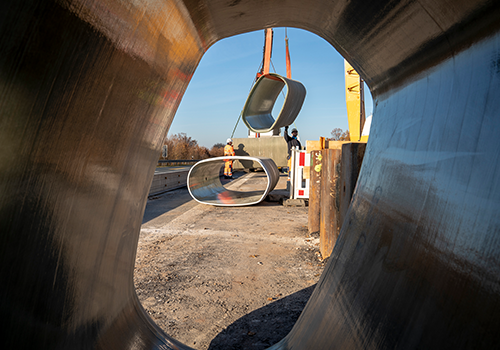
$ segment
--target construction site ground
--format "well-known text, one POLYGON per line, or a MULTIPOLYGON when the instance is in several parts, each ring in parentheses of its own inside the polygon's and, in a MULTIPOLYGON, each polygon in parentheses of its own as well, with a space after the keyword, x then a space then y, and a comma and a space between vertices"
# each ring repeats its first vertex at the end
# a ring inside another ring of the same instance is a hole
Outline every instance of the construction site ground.
MULTIPOLYGON (((195 349, 264 349, 277 342, 288 334, 308 300, 323 270, 324 262, 319 257, 319 235, 309 236, 307 226, 307 207, 286 207, 278 202, 264 201, 257 205, 242 207, 221 207, 199 204, 190 198, 189 191, 185 188, 148 198, 139 241, 134 278, 137 294, 143 306, 152 319, 169 335, 195 349)), ((239 178, 229 185, 236 190, 254 185, 259 186, 265 178, 264 172, 238 173, 239 178)), ((274 194, 286 193, 286 175, 282 175, 274 194)))

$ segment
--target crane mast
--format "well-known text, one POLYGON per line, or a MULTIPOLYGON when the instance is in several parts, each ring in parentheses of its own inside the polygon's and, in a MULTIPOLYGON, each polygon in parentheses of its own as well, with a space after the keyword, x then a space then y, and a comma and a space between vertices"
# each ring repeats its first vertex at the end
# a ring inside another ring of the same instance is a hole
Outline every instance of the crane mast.
POLYGON ((364 99, 364 82, 352 66, 344 59, 345 67, 345 79, 346 99, 346 103, 348 118, 348 125, 350 137, 350 141, 366 141, 368 136, 362 138, 362 133, 366 118, 365 116, 364 99))

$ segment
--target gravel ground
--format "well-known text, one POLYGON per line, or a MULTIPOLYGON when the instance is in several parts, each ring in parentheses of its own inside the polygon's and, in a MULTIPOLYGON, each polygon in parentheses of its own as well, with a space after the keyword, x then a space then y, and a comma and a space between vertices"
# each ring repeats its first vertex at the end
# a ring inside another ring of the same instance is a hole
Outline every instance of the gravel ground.
MULTIPOLYGON (((186 188, 149 199, 138 247, 134 280, 139 299, 150 316, 166 333, 187 345, 197 349, 264 349, 277 342, 289 333, 316 285, 325 263, 318 258, 319 237, 309 236, 307 230, 307 207, 285 207, 276 202, 264 202, 250 207, 217 207, 199 204, 191 200, 186 188)), ((259 172, 243 176, 245 185, 262 180, 259 172)), ((286 187, 286 178, 281 178, 277 189, 286 187)), ((232 186, 238 186, 238 180, 232 186)))

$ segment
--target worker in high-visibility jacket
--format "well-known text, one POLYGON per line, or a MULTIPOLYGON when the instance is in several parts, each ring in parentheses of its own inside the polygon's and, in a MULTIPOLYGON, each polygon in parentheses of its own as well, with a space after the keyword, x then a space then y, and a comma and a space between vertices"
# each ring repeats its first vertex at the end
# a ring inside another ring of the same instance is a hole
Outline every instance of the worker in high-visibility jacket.
MULTIPOLYGON (((231 159, 225 159, 224 176, 226 178, 228 178, 232 179, 232 170, 233 160, 231 159)), ((226 142, 227 143, 225 147, 224 148, 224 156, 235 156, 235 152, 233 147, 232 144, 232 139, 228 138, 226 142)))
POLYGON ((300 142, 297 137, 298 135, 298 130, 294 127, 291 132, 292 136, 288 136, 288 126, 285 127, 284 138, 287 143, 288 153, 287 159, 288 161, 288 174, 290 178, 291 164, 291 156, 292 148, 296 148, 300 150, 301 146, 300 142))

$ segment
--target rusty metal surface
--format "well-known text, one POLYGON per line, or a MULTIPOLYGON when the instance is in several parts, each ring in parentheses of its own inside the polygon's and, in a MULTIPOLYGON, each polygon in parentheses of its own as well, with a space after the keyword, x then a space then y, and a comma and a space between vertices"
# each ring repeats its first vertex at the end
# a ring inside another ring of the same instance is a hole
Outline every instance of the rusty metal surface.
POLYGON ((309 234, 316 233, 320 231, 320 214, 321 210, 320 201, 321 179, 322 158, 321 151, 315 150, 311 151, 310 180, 309 201, 308 206, 308 230, 309 234))
POLYGON ((311 299, 294 329, 275 349, 431 349, 496 348, 500 342, 500 221, 500 148, 498 119, 500 82, 500 13, 498 1, 478 0, 360 1, 291 0, 286 2, 264 1, 189 0, 179 1, 71 0, 51 1, 22 0, 1 2, 0 11, 0 310, 2 318, 1 339, 7 348, 72 349, 186 349, 155 326, 144 312, 135 295, 132 278, 137 241, 148 189, 163 139, 195 67, 208 47, 222 38, 270 26, 299 27, 320 35, 342 53, 368 84, 376 101, 372 129, 353 203, 327 267, 311 299))
POLYGON ((269 158, 264 158, 244 156, 227 156, 206 159, 197 163, 190 169, 187 179, 187 184, 190 195, 199 203, 217 206, 243 206, 257 204, 263 201, 266 197, 275 187, 279 179, 279 172, 277 167, 273 160, 269 158), (266 181, 260 189, 256 188, 251 191, 239 190, 234 189, 231 183, 222 184, 221 179, 222 170, 226 159, 253 162, 257 163, 259 168, 262 168, 266 176, 266 181))
POLYGON ((322 257, 326 258, 330 256, 339 235, 341 224, 339 221, 340 217, 339 213, 340 205, 340 168, 342 153, 342 149, 321 149, 322 160, 320 191, 320 245, 319 249, 322 257))
POLYGON ((283 127, 291 125, 297 117, 303 104, 306 94, 306 89, 300 82, 286 78, 274 73, 268 73, 259 78, 252 88, 242 111, 242 119, 246 126, 252 131, 258 133, 265 133, 273 130, 277 130, 283 127), (279 95, 284 89, 286 93, 283 104, 278 115, 275 119, 272 114, 273 108, 279 95))

